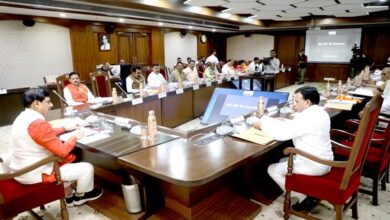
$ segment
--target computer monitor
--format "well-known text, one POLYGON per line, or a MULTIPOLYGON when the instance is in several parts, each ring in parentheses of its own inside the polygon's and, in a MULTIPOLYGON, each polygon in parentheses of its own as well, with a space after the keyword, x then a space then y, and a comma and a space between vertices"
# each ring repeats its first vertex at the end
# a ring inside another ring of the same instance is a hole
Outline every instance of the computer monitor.
POLYGON ((264 99, 266 108, 285 102, 288 100, 289 93, 283 92, 250 91, 244 90, 221 88, 216 88, 213 93, 202 119, 202 124, 211 124, 218 123, 243 115, 249 114, 257 110, 259 97, 263 95, 264 99))
POLYGON ((131 70, 132 66, 131 64, 121 64, 120 67, 120 78, 122 85, 122 89, 127 92, 126 84, 126 80, 127 76, 129 76, 131 74, 131 70))

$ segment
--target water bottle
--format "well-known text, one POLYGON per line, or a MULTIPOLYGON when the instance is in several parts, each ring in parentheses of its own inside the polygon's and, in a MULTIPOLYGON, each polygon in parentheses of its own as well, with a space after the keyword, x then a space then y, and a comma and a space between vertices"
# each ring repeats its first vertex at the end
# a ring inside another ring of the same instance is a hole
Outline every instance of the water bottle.
POLYGON ((151 110, 149 111, 148 122, 148 129, 149 139, 155 139, 157 135, 157 126, 155 114, 153 110, 151 110))
POLYGON ((116 88, 113 88, 112 91, 112 96, 113 104, 116 104, 118 101, 118 97, 116 88))
POLYGON ((258 112, 258 117, 261 117, 264 113, 264 97, 260 96, 259 98, 258 105, 258 110, 257 114, 258 112))
POLYGON ((337 95, 341 95, 343 93, 342 88, 342 82, 340 79, 338 82, 337 91, 337 95))
POLYGON ((140 83, 139 87, 139 91, 140 97, 143 97, 144 91, 144 87, 143 83, 140 83))

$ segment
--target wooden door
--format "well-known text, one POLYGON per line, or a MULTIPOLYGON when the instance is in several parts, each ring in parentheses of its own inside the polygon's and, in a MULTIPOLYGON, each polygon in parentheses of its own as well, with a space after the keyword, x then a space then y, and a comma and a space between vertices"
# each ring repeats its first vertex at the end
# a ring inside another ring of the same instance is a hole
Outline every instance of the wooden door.
POLYGON ((149 65, 150 63, 150 35, 147 33, 134 33, 133 36, 133 40, 134 56, 135 56, 137 60, 139 65, 149 65))
POLYGON ((132 50, 131 45, 131 39, 128 33, 124 34, 118 34, 118 55, 119 59, 124 59, 126 62, 131 63, 133 57, 131 53, 132 50))

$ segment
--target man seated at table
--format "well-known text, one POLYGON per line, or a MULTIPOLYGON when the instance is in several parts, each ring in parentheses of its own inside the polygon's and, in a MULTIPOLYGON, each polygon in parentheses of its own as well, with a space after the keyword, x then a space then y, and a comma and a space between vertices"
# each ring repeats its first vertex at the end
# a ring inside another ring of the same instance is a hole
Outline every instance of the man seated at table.
POLYGON ((100 69, 100 71, 105 72, 106 72, 108 76, 113 76, 113 73, 111 71, 112 68, 109 62, 105 62, 105 63, 100 69))
POLYGON ((151 73, 149 75, 147 79, 148 86, 152 88, 158 88, 162 86, 166 81, 163 75, 159 72, 160 70, 160 66, 157 64, 153 64, 153 68, 151 73))
POLYGON ((66 101, 69 106, 81 105, 86 103, 89 101, 93 101, 95 97, 93 95, 85 84, 80 83, 80 74, 77 72, 71 72, 69 75, 69 79, 70 83, 64 88, 64 97, 66 101))
POLYGON ((144 84, 142 85, 145 86, 145 79, 142 72, 142 68, 139 66, 135 66, 134 68, 133 66, 132 72, 126 79, 126 88, 128 93, 134 93, 139 92, 140 86, 140 84, 144 84))
POLYGON ((172 82, 179 82, 179 81, 183 82, 187 79, 185 73, 183 71, 183 64, 182 62, 178 62, 176 65, 176 67, 174 71, 173 72, 172 82))
MULTIPOLYGON (((322 159, 329 160, 333 160, 333 154, 330 139, 330 117, 323 107, 318 106, 320 99, 320 95, 315 87, 304 86, 296 90, 294 94, 294 109, 297 113, 292 120, 286 119, 282 120, 263 115, 253 126, 262 130, 267 134, 280 141, 284 141, 292 139, 294 146, 298 149, 311 154, 322 159)), ((330 170, 330 166, 320 164, 311 160, 309 160, 301 156, 297 155, 294 159, 293 173, 306 175, 319 176, 327 174, 330 170)), ((287 158, 283 158, 280 163, 271 164, 268 168, 268 172, 272 179, 279 185, 282 190, 285 190, 285 181, 287 173, 287 158)), ((296 197, 300 203, 293 205, 293 210, 300 211, 310 208, 318 202, 315 198, 309 197, 301 193, 293 192, 292 197, 296 197)))
MULTIPOLYGON (((11 134, 12 152, 11 161, 8 167, 12 170, 18 170, 35 163, 43 159, 52 155, 56 155, 63 158, 64 162, 60 166, 60 174, 66 188, 66 203, 68 206, 81 205, 88 201, 98 199, 103 193, 102 189, 94 189, 94 167, 89 163, 84 162, 72 163, 76 158, 71 152, 75 147, 76 141, 84 136, 84 132, 74 124, 67 124, 61 128, 54 128, 45 120, 52 106, 48 91, 41 88, 32 88, 25 92, 23 98, 23 102, 25 110, 18 115, 13 124, 11 134), (68 131, 72 131, 72 135, 67 141, 63 142, 57 136, 68 131), (72 181, 77 183, 76 191, 73 193, 71 186, 72 181)), ((48 183, 56 181, 53 164, 46 164, 34 170, 15 178, 15 180, 23 184, 48 183)))
POLYGON ((232 59, 228 59, 224 65, 223 66, 221 72, 224 75, 231 75, 235 74, 235 69, 233 65, 233 61, 232 59))
POLYGON ((206 79, 213 80, 217 78, 220 74, 217 69, 216 67, 216 63, 205 63, 209 66, 205 69, 204 75, 206 79))
POLYGON ((189 66, 183 70, 183 71, 186 76, 187 80, 191 81, 192 82, 198 82, 199 78, 198 76, 198 72, 196 68, 195 67, 195 62, 196 61, 192 60, 190 61, 189 62, 189 66))
POLYGON ((261 74, 263 67, 262 63, 261 63, 259 58, 257 57, 256 56, 250 64, 249 63, 248 70, 248 74, 261 74))

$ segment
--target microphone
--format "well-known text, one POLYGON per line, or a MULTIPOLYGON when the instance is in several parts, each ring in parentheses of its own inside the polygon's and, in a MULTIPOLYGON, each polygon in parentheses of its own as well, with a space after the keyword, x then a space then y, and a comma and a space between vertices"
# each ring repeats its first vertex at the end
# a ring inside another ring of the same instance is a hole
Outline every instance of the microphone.
POLYGON ((123 89, 122 84, 121 82, 115 82, 115 85, 122 91, 122 95, 123 94, 127 97, 128 97, 128 93, 123 89))
POLYGON ((69 106, 69 105, 63 97, 54 90, 53 89, 53 93, 67 106, 69 106))

